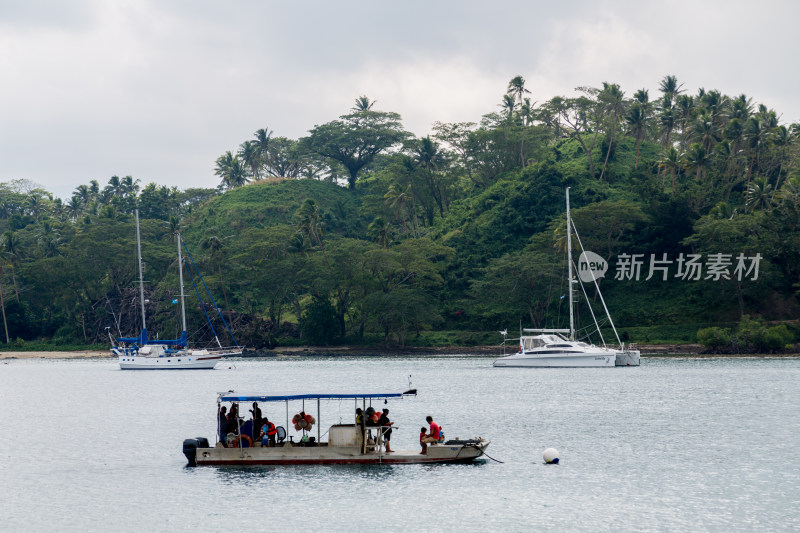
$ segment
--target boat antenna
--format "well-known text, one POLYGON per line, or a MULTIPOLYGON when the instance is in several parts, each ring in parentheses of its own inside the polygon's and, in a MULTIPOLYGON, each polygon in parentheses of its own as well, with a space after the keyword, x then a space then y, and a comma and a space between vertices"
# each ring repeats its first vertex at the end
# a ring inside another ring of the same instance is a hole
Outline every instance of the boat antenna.
POLYGON ((181 236, 179 232, 177 235, 178 257, 179 280, 180 288, 181 313, 183 333, 187 331, 184 295, 183 264, 181 245, 181 236))
POLYGON ((570 327, 569 340, 575 340, 574 316, 573 309, 573 280, 572 257, 571 234, 571 221, 569 195, 570 187, 566 187, 566 218, 567 230, 566 234, 567 240, 567 252, 568 274, 569 309, 569 317, 570 327))
POLYGON ((146 330, 145 315, 145 304, 143 284, 143 271, 141 247, 141 243, 139 219, 139 212, 137 208, 135 211, 135 216, 137 240, 137 246, 138 260, 139 274, 140 296, 142 320, 142 327, 143 331, 146 330))

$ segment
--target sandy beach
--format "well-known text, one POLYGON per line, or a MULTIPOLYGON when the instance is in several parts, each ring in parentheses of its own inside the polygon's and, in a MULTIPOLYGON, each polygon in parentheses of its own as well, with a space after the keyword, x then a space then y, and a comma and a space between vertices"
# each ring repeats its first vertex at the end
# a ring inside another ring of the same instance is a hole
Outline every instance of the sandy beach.
POLYGON ((87 351, 4 351, 0 352, 0 359, 34 359, 38 358, 51 359, 93 358, 108 358, 112 357, 109 351, 85 350, 87 351))
MULTIPOLYGON (((448 347, 414 348, 409 347, 375 348, 341 346, 333 347, 304 347, 280 347, 270 350, 246 351, 244 357, 297 356, 330 356, 353 355, 429 355, 450 354, 473 355, 477 356, 502 355, 502 349, 496 346, 448 347)), ((639 345, 642 356, 677 356, 705 358, 710 357, 799 357, 798 353, 756 354, 703 354, 701 345, 695 344, 683 345, 639 345)), ((70 359, 93 358, 114 358, 107 350, 83 350, 81 351, 0 351, 0 359, 70 359)))

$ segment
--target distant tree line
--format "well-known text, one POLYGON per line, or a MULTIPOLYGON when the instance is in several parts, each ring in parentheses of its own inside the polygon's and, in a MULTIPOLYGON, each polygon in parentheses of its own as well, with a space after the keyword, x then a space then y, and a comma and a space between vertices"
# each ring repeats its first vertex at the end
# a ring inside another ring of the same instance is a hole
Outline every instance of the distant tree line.
MULTIPOLYGON (((523 77, 514 76, 496 106, 476 123, 435 123, 430 135, 418 138, 404 129, 398 113, 375 110, 376 102, 362 95, 347 113, 295 140, 278 136, 265 127, 216 160, 217 189, 176 189, 113 175, 103 187, 96 179, 78 187, 65 202, 24 179, 0 184, 0 294, 8 340, 44 338, 68 342, 101 342, 109 329, 130 332, 136 319, 135 262, 131 214, 138 208, 147 237, 148 291, 154 323, 167 332, 176 310, 170 306, 177 277, 173 247, 176 232, 184 232, 233 326, 252 345, 271 345, 293 339, 326 344, 376 334, 386 343, 402 343, 427 330, 491 330, 512 324, 546 325, 563 317, 564 187, 572 186, 576 221, 585 245, 610 257, 624 251, 676 253, 760 253, 766 258, 761 277, 749 284, 731 278, 719 283, 637 285, 611 279, 604 280, 623 327, 690 322, 710 327, 754 314, 770 321, 797 317, 800 282, 800 188, 798 124, 781 125, 777 112, 742 95, 731 97, 710 89, 687 95, 675 76, 664 76, 654 99, 645 88, 627 97, 618 84, 579 88, 575 97, 556 97, 537 105, 523 77)), ((201 307, 190 310, 200 320, 201 307)))

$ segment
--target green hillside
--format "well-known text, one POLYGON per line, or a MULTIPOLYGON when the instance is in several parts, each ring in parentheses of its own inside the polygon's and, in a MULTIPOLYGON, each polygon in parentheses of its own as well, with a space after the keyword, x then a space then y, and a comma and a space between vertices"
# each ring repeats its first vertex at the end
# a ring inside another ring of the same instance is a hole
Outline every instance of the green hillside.
MULTIPOLYGON (((653 100, 643 88, 629 97, 614 83, 532 107, 511 81, 500 112, 487 113, 479 123, 435 124, 433 135, 418 139, 403 130, 399 115, 372 110, 369 102, 295 140, 273 136, 266 128, 217 160, 220 188, 179 190, 152 184, 142 187, 131 176, 81 185, 66 202, 23 181, 0 185, 0 216, 3 306, 9 342, 67 344, 104 342, 108 335, 134 334, 139 326, 133 210, 138 209, 142 218, 148 329, 166 338, 178 335, 176 236, 180 231, 190 252, 193 276, 184 283, 189 293, 197 286, 206 302, 189 304, 192 341, 206 343, 214 336, 203 315, 217 305, 239 341, 254 348, 284 344, 362 344, 409 345, 501 342, 497 330, 524 327, 565 327, 567 316, 565 190, 570 188, 576 262, 582 247, 600 256, 607 269, 599 284, 618 330, 625 342, 695 342, 699 338, 711 349, 780 350, 796 341, 800 282, 800 126, 779 124, 778 113, 743 96, 731 97, 712 90, 686 95, 672 76, 666 76, 653 100), (197 271, 215 299, 211 304, 197 271)), ((581 331, 591 338, 592 313, 603 316, 601 297, 591 284, 576 311, 581 331)), ((218 334, 226 330, 218 316, 214 327, 218 334)), ((608 341, 611 325, 601 325, 608 341)))

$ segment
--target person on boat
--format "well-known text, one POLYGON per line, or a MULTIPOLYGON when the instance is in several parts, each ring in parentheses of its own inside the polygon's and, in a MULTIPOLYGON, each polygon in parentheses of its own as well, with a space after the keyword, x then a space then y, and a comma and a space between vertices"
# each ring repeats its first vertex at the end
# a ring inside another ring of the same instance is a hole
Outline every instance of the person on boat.
POLYGON ((267 419, 269 418, 263 418, 263 424, 261 430, 260 436, 262 440, 262 446, 274 447, 277 430, 274 424, 267 419))
POLYGON ((253 424, 253 428, 260 428, 262 425, 262 414, 261 410, 258 406, 257 402, 253 402, 253 408, 249 410, 252 416, 253 424))
POLYGON ((356 409, 356 424, 360 427, 361 435, 366 438, 368 444, 373 444, 374 442, 371 431, 366 431, 366 426, 373 426, 374 424, 370 422, 370 409, 374 412, 374 408, 369 407, 366 412, 359 408, 356 409))
POLYGON ((238 418, 236 410, 234 409, 235 405, 234 403, 228 413, 227 422, 228 432, 230 433, 239 434, 240 421, 238 418))
POLYGON ((440 426, 434 422, 433 418, 429 414, 426 419, 430 426, 428 435, 423 438, 422 441, 427 444, 429 443, 433 444, 439 442, 440 432, 440 426))
POLYGON ((225 447, 227 447, 228 419, 227 416, 227 406, 221 406, 218 412, 218 428, 219 442, 225 447))
POLYGON ((376 426, 377 424, 377 419, 375 416, 375 412, 374 408, 370 407, 368 407, 365 412, 366 416, 366 425, 372 427, 376 426))
POLYGON ((427 431, 425 427, 421 427, 420 432, 419 439, 421 447, 421 451, 420 454, 426 454, 427 450, 427 443, 422 440, 426 437, 426 431, 427 431))
POLYGON ((385 451, 388 453, 394 453, 390 446, 390 440, 392 432, 392 428, 393 422, 389 419, 388 415, 389 411, 387 408, 384 408, 379 418, 378 423, 381 429, 378 430, 383 432, 383 437, 385 444, 385 451))
POLYGON ((238 405, 237 403, 232 403, 228 412, 228 431, 233 432, 237 434, 239 433, 240 422, 239 418, 238 405))

